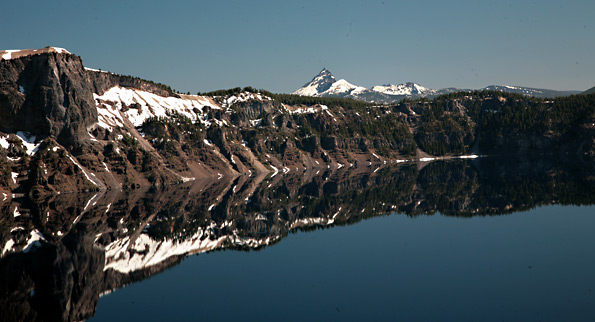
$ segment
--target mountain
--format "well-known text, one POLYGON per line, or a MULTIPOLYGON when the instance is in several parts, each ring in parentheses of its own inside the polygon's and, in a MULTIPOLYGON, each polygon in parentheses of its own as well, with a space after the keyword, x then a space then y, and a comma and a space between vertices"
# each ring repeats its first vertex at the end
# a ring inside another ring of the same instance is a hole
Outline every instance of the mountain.
POLYGON ((306 173, 372 166, 423 159, 450 158, 468 154, 518 153, 562 151, 595 159, 594 98, 579 100, 572 96, 555 100, 523 99, 514 94, 487 92, 460 92, 436 101, 409 101, 386 106, 345 99, 340 97, 364 99, 376 102, 414 95, 429 95, 434 92, 412 83, 400 87, 388 85, 371 90, 336 79, 325 69, 306 86, 317 96, 308 97, 237 88, 198 95, 181 95, 165 85, 133 77, 87 68, 80 57, 60 48, 49 47, 44 49, 0 52, 0 201, 10 202, 12 196, 25 195, 33 198, 66 192, 124 190, 150 186, 159 187, 205 178, 268 176, 281 176, 291 172, 306 173), (516 113, 521 105, 525 113, 516 113))
POLYGON ((581 93, 582 94, 594 94, 595 92, 595 87, 593 87, 581 93))
POLYGON ((426 88, 418 84, 411 82, 395 85, 390 84, 374 86, 370 89, 349 83, 346 79, 337 80, 328 69, 324 68, 319 74, 312 79, 313 80, 291 94, 296 95, 318 97, 329 97, 350 98, 372 103, 394 103, 406 98, 432 97, 438 95, 459 91, 462 89, 448 88, 438 90, 426 88))
POLYGON ((559 91, 547 89, 541 89, 525 87, 516 86, 500 85, 491 85, 480 89, 483 90, 491 90, 512 93, 520 94, 528 96, 540 97, 545 98, 549 98, 572 95, 581 93, 578 91, 559 91))
POLYGON ((325 97, 348 97, 355 98, 370 90, 363 87, 354 85, 348 82, 344 79, 337 80, 328 69, 324 68, 320 73, 313 78, 310 82, 305 84, 304 86, 293 93, 293 94, 302 96, 325 97))
POLYGON ((377 86, 371 89, 360 86, 354 85, 343 79, 337 80, 328 69, 324 68, 320 73, 302 87, 292 94, 303 96, 324 97, 331 97, 350 98, 375 103, 387 103, 397 101, 405 97, 415 95, 419 92, 424 92, 428 90, 417 84, 411 83, 396 85, 377 86))
POLYGON ((294 94, 304 96, 318 96, 322 93, 328 90, 336 80, 334 76, 326 68, 322 68, 324 69, 317 75, 308 83, 307 83, 298 90, 294 92, 294 94))
POLYGON ((409 96, 416 95, 431 95, 436 94, 436 90, 428 89, 420 85, 410 82, 405 83, 397 85, 384 85, 376 86, 372 87, 372 90, 378 92, 383 93, 389 95, 405 95, 409 96))
MULTIPOLYGON (((473 91, 470 89, 449 88, 435 89, 429 89, 415 83, 410 82, 394 85, 391 84, 374 86, 370 89, 352 84, 343 79, 337 81, 330 71, 324 68, 312 81, 306 84, 301 88, 292 93, 296 95, 320 97, 338 97, 351 98, 373 103, 394 103, 406 98, 433 97, 444 94, 462 91, 473 91)), ((500 85, 491 85, 477 90, 481 91, 489 90, 505 92, 545 98, 546 97, 553 97, 566 96, 579 93, 579 91, 559 91, 516 86, 500 85)))
MULTIPOLYGON (((227 248, 247 250, 273 244, 297 229, 312 229, 337 224, 347 224, 373 216, 399 212, 415 215, 429 213, 481 215, 512 211, 552 203, 581 203, 593 200, 593 163, 595 159, 595 96, 571 96, 550 100, 529 98, 505 92, 460 92, 431 101, 411 100, 384 106, 333 97, 305 97, 238 88, 197 95, 181 95, 165 85, 134 77, 87 68, 82 58, 56 46, 41 49, 0 51, 0 213, 0 293, 11 296, 0 296, 0 320, 55 321, 81 321, 94 314, 99 296, 177 264, 185 255, 227 248), (566 170, 556 170, 545 155, 557 154, 566 170), (490 155, 467 163, 455 159, 449 166, 445 159, 474 158, 490 155), (540 166, 527 161, 536 158, 540 166)), ((401 94, 422 95, 430 91, 413 84, 401 88, 387 85, 379 92, 335 79, 328 71, 308 84, 317 95, 390 98, 401 94)))

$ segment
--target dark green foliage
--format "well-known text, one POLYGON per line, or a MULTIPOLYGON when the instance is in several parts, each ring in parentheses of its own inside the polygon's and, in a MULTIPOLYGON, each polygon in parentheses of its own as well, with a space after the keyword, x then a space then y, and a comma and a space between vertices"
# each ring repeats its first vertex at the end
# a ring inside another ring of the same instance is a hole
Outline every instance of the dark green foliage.
POLYGON ((252 87, 245 87, 243 88, 239 87, 234 87, 236 88, 217 90, 209 92, 203 92, 205 93, 198 92, 197 95, 208 96, 214 97, 215 96, 226 96, 235 95, 239 94, 243 92, 255 93, 259 93, 270 97, 274 94, 265 90, 260 89, 256 89, 252 87))
POLYGON ((242 92, 257 93, 270 97, 281 103, 292 105, 305 105, 309 106, 319 104, 326 105, 330 107, 339 106, 346 108, 351 108, 373 106, 374 104, 352 99, 344 98, 320 97, 316 97, 302 96, 290 94, 277 94, 261 89, 256 89, 252 87, 238 87, 230 89, 219 90, 203 93, 200 92, 196 95, 211 96, 223 96, 236 95, 242 93, 242 92))
POLYGON ((538 151, 551 151, 563 149, 575 149, 592 135, 588 127, 595 117, 595 95, 576 95, 565 97, 559 97, 554 100, 529 97, 518 94, 489 91, 451 93, 439 96, 430 101, 426 100, 410 100, 396 106, 411 106, 421 111, 421 122, 415 124, 415 140, 422 150, 434 155, 443 155, 469 153, 477 140, 481 153, 521 152, 538 151))
POLYGON ((269 96, 282 103, 292 105, 307 105, 309 106, 318 104, 325 105, 331 107, 337 107, 339 106, 348 109, 369 107, 374 105, 374 104, 352 99, 344 98, 322 97, 316 97, 302 96, 290 94, 272 94, 269 96))
POLYGON ((122 140, 121 140, 124 145, 129 148, 134 149, 136 150, 138 147, 138 142, 135 138, 130 135, 126 134, 124 134, 122 140))
MULTIPOLYGON (((291 122, 297 126, 293 134, 298 145, 310 136, 315 136, 332 148, 334 138, 349 140, 356 145, 354 139, 362 139, 362 150, 373 148, 384 156, 399 155, 414 155, 417 147, 433 155, 458 155, 474 152, 487 153, 539 151, 562 148, 570 143, 593 145, 583 139, 592 136, 588 125, 594 117, 595 95, 577 95, 557 98, 553 100, 525 96, 520 94, 491 91, 454 92, 432 98, 406 99, 392 107, 375 105, 351 99, 339 98, 298 96, 289 94, 276 94, 250 87, 228 89, 202 94, 214 96, 236 95, 242 92, 258 93, 271 97, 278 103, 296 106, 313 106, 319 104, 328 106, 333 114, 342 116, 339 122, 323 113, 292 115, 291 122), (393 112, 414 109, 414 115, 393 112)), ((260 149, 280 151, 280 144, 269 142, 260 149)), ((231 122, 236 124, 243 118, 237 106, 231 122)), ((268 128, 268 132, 260 134, 262 139, 270 135, 271 128, 264 123, 265 117, 262 125, 268 128)))
POLYGON ((174 112, 169 112, 167 117, 153 117, 148 119, 142 124, 141 129, 145 134, 147 139, 152 142, 153 146, 158 150, 167 154, 174 155, 179 155, 178 146, 183 150, 187 151, 191 147, 202 147, 205 136, 204 129, 200 122, 194 123, 187 117, 181 114, 174 112))
POLYGON ((117 74, 122 80, 123 83, 127 83, 144 82, 150 84, 163 90, 169 92, 167 93, 173 94, 177 92, 177 91, 171 88, 170 86, 150 80, 143 79, 139 77, 128 75, 123 75, 117 74))
POLYGON ((521 149, 538 150, 543 149, 557 150, 577 145, 589 136, 588 131, 588 124, 593 122, 595 115, 595 95, 575 95, 557 98, 553 101, 537 99, 508 101, 497 110, 483 110, 479 119, 479 127, 481 132, 480 143, 482 150, 492 149, 494 151, 512 151, 521 149))

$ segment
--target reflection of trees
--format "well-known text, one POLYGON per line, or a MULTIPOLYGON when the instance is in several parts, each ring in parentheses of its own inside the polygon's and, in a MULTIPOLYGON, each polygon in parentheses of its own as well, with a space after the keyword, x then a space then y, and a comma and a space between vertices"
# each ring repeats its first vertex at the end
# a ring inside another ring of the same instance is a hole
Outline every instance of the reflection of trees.
MULTIPOLYGON (((106 255, 102 248, 127 238, 132 242, 143 236, 158 243, 162 241, 185 242, 202 230, 201 239, 222 241, 213 248, 189 248, 186 252, 200 252, 221 248, 252 249, 272 244, 292 231, 355 223, 369 217, 394 213, 404 213, 411 216, 440 213, 450 216, 498 215, 550 204, 570 204, 589 205, 595 203, 594 167, 575 160, 516 158, 483 158, 470 161, 461 160, 439 161, 426 164, 407 164, 379 169, 361 168, 315 174, 289 173, 284 177, 260 178, 239 177, 232 180, 200 181, 187 185, 168 187, 162 189, 136 190, 123 194, 116 192, 94 195, 75 194, 54 196, 43 200, 22 200, 20 206, 22 217, 2 216, 0 222, 0 242, 3 248, 10 241, 15 244, 14 249, 0 258, 0 319, 4 321, 19 320, 56 320, 73 321, 87 318, 93 314, 100 294, 148 277, 180 262, 187 253, 171 256, 158 263, 127 273, 105 268, 106 255), (27 236, 37 228, 47 241, 29 253, 19 252, 27 243, 27 236)), ((130 249, 130 256, 145 256, 151 249, 130 249)), ((2 211, 11 212, 15 206, 3 204, 2 211)))

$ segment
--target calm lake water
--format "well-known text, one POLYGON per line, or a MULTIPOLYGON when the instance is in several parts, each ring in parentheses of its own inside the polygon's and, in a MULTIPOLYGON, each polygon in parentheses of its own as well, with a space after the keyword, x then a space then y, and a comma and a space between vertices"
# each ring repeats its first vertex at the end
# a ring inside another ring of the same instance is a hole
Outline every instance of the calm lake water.
POLYGON ((398 214, 370 219, 351 226, 291 234, 277 245, 252 252, 225 251, 208 253, 190 257, 177 266, 148 280, 125 287, 101 298, 93 321, 160 321, 169 320, 244 321, 316 320, 323 321, 388 321, 589 321, 595 318, 595 207, 549 206, 507 216, 462 218, 452 218, 441 216, 424 216, 413 218, 398 214))
POLYGON ((338 171, 291 172, 274 176, 224 178, 219 180, 199 180, 183 185, 118 192, 50 196, 39 200, 20 199, 0 206, 3 215, 0 226, 0 321, 465 321, 595 321, 595 166, 580 160, 538 158, 489 158, 401 164, 397 166, 343 168, 338 171))

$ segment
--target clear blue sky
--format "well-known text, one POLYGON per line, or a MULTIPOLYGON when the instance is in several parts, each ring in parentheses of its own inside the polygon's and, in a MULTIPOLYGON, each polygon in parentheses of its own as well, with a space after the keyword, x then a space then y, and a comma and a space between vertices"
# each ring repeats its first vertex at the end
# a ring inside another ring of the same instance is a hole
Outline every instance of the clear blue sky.
POLYGON ((595 1, 391 1, 387 0, 371 1, 129 1, 41 1, 22 0, 4 2, 0 7, 2 26, 0 49, 40 48, 48 45, 63 47, 83 58, 86 66, 141 77, 168 84, 181 91, 205 91, 249 85, 277 92, 291 92, 306 83, 325 66, 336 76, 362 86, 413 81, 430 88, 454 87, 477 88, 493 84, 521 85, 540 88, 585 90, 595 85, 595 1))

